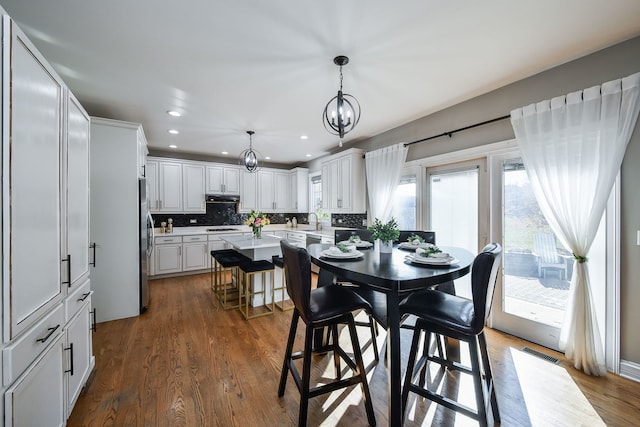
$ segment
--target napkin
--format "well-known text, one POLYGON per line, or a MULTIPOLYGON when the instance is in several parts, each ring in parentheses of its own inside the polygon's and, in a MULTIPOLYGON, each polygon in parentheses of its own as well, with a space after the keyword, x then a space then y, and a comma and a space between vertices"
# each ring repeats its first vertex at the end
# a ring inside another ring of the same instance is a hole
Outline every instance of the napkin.
MULTIPOLYGON (((428 254, 428 257, 433 258, 443 259, 447 259, 451 258, 450 254, 445 252, 441 252, 437 253, 432 253, 428 254)), ((423 253, 428 251, 422 248, 416 248, 416 256, 421 256, 422 252, 423 253)))
MULTIPOLYGON (((343 252, 338 248, 334 246, 331 246, 327 251, 328 254, 338 255, 342 255, 349 252, 344 252, 343 252)), ((355 246, 347 246, 347 247, 350 253, 351 251, 352 253, 355 249, 355 246)))

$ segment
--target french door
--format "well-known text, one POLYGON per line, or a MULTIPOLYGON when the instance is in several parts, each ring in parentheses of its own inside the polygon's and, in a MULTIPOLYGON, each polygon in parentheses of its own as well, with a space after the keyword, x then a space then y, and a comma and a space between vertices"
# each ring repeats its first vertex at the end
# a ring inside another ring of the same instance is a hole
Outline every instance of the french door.
MULTIPOLYGON (((559 339, 568 300, 573 266, 573 255, 560 244, 541 212, 531 189, 525 168, 520 158, 507 155, 495 157, 492 161, 492 185, 494 221, 494 236, 500 235, 503 248, 502 273, 497 284, 492 313, 492 327, 559 351, 559 339)), ((598 307, 601 336, 605 337, 606 282, 607 236, 605 215, 589 255, 589 270, 594 293, 593 300, 598 307)))

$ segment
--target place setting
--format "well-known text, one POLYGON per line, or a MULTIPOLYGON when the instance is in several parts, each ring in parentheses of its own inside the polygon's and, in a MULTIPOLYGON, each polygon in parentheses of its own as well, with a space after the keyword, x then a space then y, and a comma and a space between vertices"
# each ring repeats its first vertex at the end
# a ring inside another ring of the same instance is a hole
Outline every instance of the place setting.
POLYGON ((398 248, 409 251, 415 251, 418 249, 429 249, 435 247, 435 245, 431 243, 426 242, 424 238, 420 236, 416 235, 411 235, 406 241, 398 244, 398 248))
POLYGON ((432 246, 426 249, 418 247, 413 254, 408 254, 404 259, 414 265, 422 265, 432 267, 448 267, 458 264, 459 260, 455 258, 448 253, 441 250, 436 245, 430 245, 432 246))
POLYGON ((366 249, 370 248, 374 246, 373 243, 369 242, 370 241, 363 240, 357 235, 353 235, 347 240, 342 241, 337 243, 347 246, 353 246, 358 249, 366 249))
POLYGON ((363 253, 357 250, 355 245, 351 244, 345 244, 341 242, 336 244, 336 245, 322 251, 321 254, 322 257, 332 259, 339 259, 343 260, 356 259, 363 257, 363 253))

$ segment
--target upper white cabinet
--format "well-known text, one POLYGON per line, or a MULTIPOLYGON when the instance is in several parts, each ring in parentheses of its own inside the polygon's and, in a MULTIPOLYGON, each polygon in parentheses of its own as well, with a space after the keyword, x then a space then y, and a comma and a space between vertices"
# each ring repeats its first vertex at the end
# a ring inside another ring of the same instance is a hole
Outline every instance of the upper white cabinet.
POLYGON ((183 187, 182 191, 183 197, 183 211, 186 213, 206 213, 205 198, 205 167, 201 164, 188 164, 186 163, 182 165, 182 181, 183 187))
POLYGON ((308 194, 309 189, 308 182, 308 169, 298 167, 290 171, 290 207, 293 212, 308 212, 309 205, 308 194))
POLYGON ((332 156, 321 163, 322 183, 322 206, 325 211, 336 213, 362 213, 366 212, 365 183, 365 174, 363 154, 363 150, 351 149, 346 151, 332 156))
POLYGON ((161 161, 159 164, 158 185, 159 205, 158 212, 176 213, 183 211, 182 196, 182 164, 177 162, 169 161, 161 161))
POLYGON ((236 195, 240 194, 240 167, 222 165, 206 166, 206 186, 205 190, 206 194, 231 194, 236 195))
POLYGON ((147 196, 148 208, 150 212, 154 213, 158 212, 159 206, 158 182, 159 166, 158 161, 149 159, 147 159, 145 168, 145 172, 147 188, 147 196))
MULTIPOLYGON (((61 219, 61 152, 63 145, 63 104, 64 90, 63 83, 20 30, 14 24, 9 41, 3 36, 3 51, 9 54, 9 64, 5 64, 2 85, 3 115, 8 115, 2 127, 2 156, 4 160, 3 175, 3 197, 7 204, 2 208, 3 223, 8 234, 3 234, 4 246, 10 252, 3 254, 4 289, 3 308, 4 340, 8 341, 21 333, 55 305, 60 303, 67 272, 61 268, 66 261, 66 253, 62 254, 62 228, 64 223, 61 219)), ((4 35, 13 23, 5 15, 3 19, 4 35)))
POLYGON ((148 151, 147 142, 142 132, 138 136, 138 142, 137 140, 138 150, 138 178, 146 178, 146 166, 148 151))
POLYGON ((240 197, 239 210, 242 212, 247 212, 258 209, 258 196, 257 173, 250 173, 246 171, 241 171, 241 182, 240 197))
POLYGON ((67 286, 72 288, 84 282, 89 275, 89 158, 89 149, 90 117, 71 93, 67 91, 68 96, 67 107, 67 142, 66 146, 67 170, 67 209, 66 222, 68 243, 67 248, 67 266, 71 276, 67 286))
POLYGON ((290 181, 289 172, 280 170, 270 169, 264 169, 257 172, 258 192, 258 208, 264 212, 286 212, 292 209, 290 199, 290 181))

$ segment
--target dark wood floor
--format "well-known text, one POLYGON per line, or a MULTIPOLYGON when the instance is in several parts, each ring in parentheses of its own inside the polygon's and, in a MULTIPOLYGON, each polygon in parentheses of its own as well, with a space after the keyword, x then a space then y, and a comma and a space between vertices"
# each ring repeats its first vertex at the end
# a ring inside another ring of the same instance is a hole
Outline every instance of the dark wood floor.
MULTIPOLYGON (((275 315, 245 321, 237 311, 223 311, 210 291, 208 274, 151 281, 151 302, 149 310, 140 317, 101 323, 94 335, 95 371, 69 418, 68 426, 288 426, 296 424, 300 397, 290 377, 284 398, 277 398, 277 389, 291 312, 276 311, 275 315)), ((489 329, 488 338, 503 426, 627 426, 640 424, 640 384, 610 374, 605 377, 590 377, 574 370, 562 355, 489 329), (559 366, 520 351, 524 345, 562 359, 559 366)), ((358 387, 312 399, 309 412, 309 425, 350 426, 366 425, 366 416, 358 387)), ((467 418, 418 399, 411 398, 405 425, 478 425, 467 418)), ((387 380, 383 362, 377 365, 373 363, 373 346, 369 345, 364 354, 378 426, 387 426, 387 380)), ((473 390, 465 378, 433 371, 431 376, 449 393, 471 402, 473 390)), ((316 355, 314 359, 314 379, 334 376, 331 357, 316 355)), ((410 335, 402 336, 403 354, 407 354, 410 335)), ((361 343, 369 340, 368 330, 360 328, 361 343)), ((376 345, 381 348, 385 337, 381 334, 376 345)))

